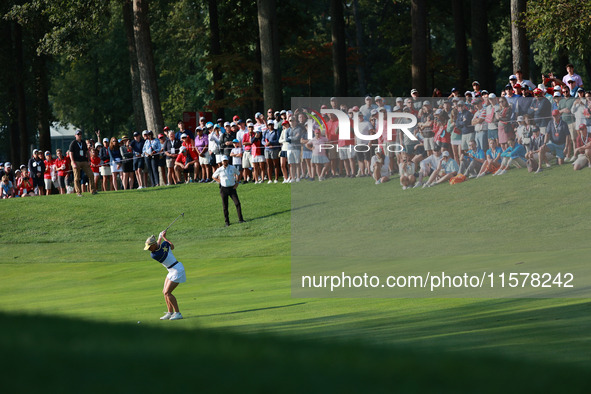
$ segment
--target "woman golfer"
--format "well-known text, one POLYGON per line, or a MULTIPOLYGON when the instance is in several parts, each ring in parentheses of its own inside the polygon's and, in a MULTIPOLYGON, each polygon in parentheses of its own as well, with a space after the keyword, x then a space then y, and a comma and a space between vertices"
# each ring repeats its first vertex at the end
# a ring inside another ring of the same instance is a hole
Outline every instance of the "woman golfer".
POLYGON ((158 261, 168 270, 168 274, 165 280, 164 285, 163 292, 167 307, 167 313, 159 319, 163 320, 173 320, 184 319, 180 312, 176 298, 172 293, 178 284, 186 281, 186 276, 184 267, 182 263, 176 260, 171 251, 175 247, 165 236, 167 231, 161 231, 157 241, 154 235, 150 236, 146 241, 144 250, 149 250, 153 259, 158 261))

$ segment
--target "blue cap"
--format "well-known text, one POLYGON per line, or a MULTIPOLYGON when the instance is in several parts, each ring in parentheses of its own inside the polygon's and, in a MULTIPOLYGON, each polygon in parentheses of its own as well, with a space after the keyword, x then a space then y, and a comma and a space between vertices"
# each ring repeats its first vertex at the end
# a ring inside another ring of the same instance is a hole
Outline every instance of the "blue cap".
POLYGON ((240 141, 237 139, 233 139, 232 143, 233 141, 233 143, 237 143, 240 141))

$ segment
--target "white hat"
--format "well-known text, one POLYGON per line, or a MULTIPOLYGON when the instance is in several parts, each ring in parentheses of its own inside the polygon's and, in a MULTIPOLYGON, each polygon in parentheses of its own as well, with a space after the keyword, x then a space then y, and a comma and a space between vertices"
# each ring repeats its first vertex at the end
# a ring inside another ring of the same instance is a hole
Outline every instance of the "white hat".
POLYGON ((510 75, 509 80, 513 80, 513 79, 517 80, 517 79, 516 75, 510 75))
POLYGON ((443 151, 442 156, 445 157, 449 157, 450 155, 448 151, 443 151))
POLYGON ((180 151, 182 153, 188 150, 187 149, 185 146, 181 146, 180 151))
POLYGON ((6 162, 5 164, 4 162, 4 167, 12 167, 11 163, 10 162, 6 162))
POLYGON ((544 93, 546 90, 546 88, 544 84, 538 84, 537 88, 543 91, 544 93))
POLYGON ((561 97, 561 92, 559 91, 555 91, 553 95, 555 97, 561 97))
POLYGON ((431 105, 431 103, 427 100, 426 99, 423 103, 423 105, 431 105))
POLYGON ((222 161, 229 161, 229 157, 227 155, 223 155, 222 157, 222 161))
POLYGON ((107 138, 103 138, 103 140, 101 141, 105 142, 109 142, 109 139, 107 138))
POLYGON ((181 136, 181 140, 182 138, 186 138, 189 136, 185 133, 184 132, 181 136))
POLYGON ((234 122, 231 122, 230 125, 232 127, 238 125, 234 122))
POLYGON ((102 147, 102 144, 100 142, 96 142, 95 144, 95 148, 102 147))
POLYGON ((254 127, 254 124, 252 122, 248 122, 250 123, 247 123, 247 127, 254 127))
POLYGON ((497 97, 494 93, 490 93, 488 97, 491 98, 496 98, 497 97))
POLYGON ((229 126, 230 126, 230 122, 226 122, 228 121, 224 122, 224 127, 229 126))
POLYGON ((371 115, 375 115, 379 112, 375 109, 371 110, 371 115))
POLYGON ((151 235, 150 238, 149 236, 145 242, 145 245, 144 250, 148 250, 149 249, 151 245, 153 245, 157 243, 155 235, 151 235))
POLYGON ((517 121, 519 122, 520 121, 524 121, 524 117, 520 115, 520 116, 517 117, 517 121))
POLYGON ((418 90, 416 89, 412 89, 411 92, 411 94, 416 93, 418 93, 418 90))
POLYGON ((396 102, 403 102, 403 99, 401 97, 397 97, 396 100, 396 102))
POLYGON ((383 100, 381 96, 380 97, 379 95, 375 97, 374 101, 383 100))

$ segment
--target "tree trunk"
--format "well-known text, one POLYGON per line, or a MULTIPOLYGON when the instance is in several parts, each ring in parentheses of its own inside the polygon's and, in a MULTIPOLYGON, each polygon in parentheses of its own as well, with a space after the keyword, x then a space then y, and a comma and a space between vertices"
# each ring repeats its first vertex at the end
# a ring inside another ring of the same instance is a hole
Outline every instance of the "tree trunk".
POLYGON ((529 64, 529 46, 525 28, 523 22, 523 15, 526 11, 527 4, 527 0, 511 0, 511 26, 512 48, 513 72, 521 70, 525 79, 530 79, 529 64))
POLYGON ((270 108, 277 109, 282 108, 282 98, 281 77, 279 57, 279 46, 275 0, 257 0, 259 33, 261 54, 261 61, 264 103, 266 109, 270 108))
POLYGON ((48 94, 47 63, 47 58, 44 54, 36 56, 33 60, 33 66, 35 82, 36 106, 36 120, 39 139, 37 147, 43 151, 51 150, 50 125, 50 114, 48 94))
POLYGON ((218 9, 217 0, 209 0, 210 40, 210 53, 214 58, 214 66, 212 70, 214 101, 215 115, 216 119, 224 117, 224 108, 220 106, 219 102, 223 99, 224 93, 221 84, 223 76, 219 63, 221 52, 220 36, 218 16, 218 9))
POLYGON ((482 89, 495 91, 495 80, 492 68, 492 48, 490 42, 487 23, 488 19, 487 13, 488 3, 486 0, 472 0, 471 5, 472 48, 473 70, 474 77, 478 80, 482 89))
POLYGON ((332 36, 332 49, 333 71, 333 84, 334 95, 340 97, 347 97, 347 91, 346 47, 345 36, 345 27, 342 0, 331 0, 330 3, 331 28, 332 36))
POLYGON ((469 79, 468 70, 468 58, 466 36, 466 31, 464 17, 464 8, 462 0, 453 0, 452 3, 454 26, 455 56, 455 64, 458 71, 458 77, 456 81, 456 88, 462 91, 469 85, 468 77, 469 79))
POLYGON ((28 145, 28 135, 26 106, 23 71, 24 70, 23 57, 22 27, 17 23, 13 22, 5 26, 9 26, 12 38, 12 45, 14 74, 14 88, 10 89, 15 93, 9 97, 14 97, 13 101, 16 111, 16 120, 11 128, 10 137, 11 144, 10 151, 11 160, 20 163, 25 163, 29 156, 28 145))
MULTIPOLYGON (((258 99, 253 100, 252 107, 249 112, 253 114, 261 110, 264 106, 264 101, 262 97, 258 95, 258 99)), ((256 88, 263 87, 262 74, 262 69, 255 69, 253 77, 253 83, 256 88)), ((261 50, 260 41, 257 36, 257 40, 255 42, 255 58, 258 63, 262 65, 261 56, 261 50)))
POLYGON ((132 0, 125 0, 123 3, 123 14, 124 26, 127 40, 130 69, 131 88, 132 98, 132 103, 134 114, 135 131, 141 131, 146 129, 146 119, 142 102, 141 83, 139 75, 138 61, 138 57, 136 49, 134 34, 134 20, 132 0))
POLYGON ((421 96, 426 96, 427 60, 427 15, 426 0, 411 0, 411 22, 412 26, 411 30, 412 40, 412 56, 411 61, 412 87, 418 90, 421 96))
POLYGON ((358 85, 359 93, 362 97, 366 95, 366 86, 367 86, 365 74, 365 66, 364 61, 365 57, 363 54, 364 51, 363 38, 362 22, 359 16, 359 7, 358 0, 353 0, 352 5, 354 21, 356 29, 356 43, 358 55, 359 58, 357 64, 356 68, 358 80, 358 85))
POLYGON ((141 94, 147 127, 156 134, 162 130, 163 126, 163 121, 157 83, 157 78, 153 56, 148 14, 148 0, 133 0, 134 26, 134 35, 137 53, 139 73, 141 84, 141 94))

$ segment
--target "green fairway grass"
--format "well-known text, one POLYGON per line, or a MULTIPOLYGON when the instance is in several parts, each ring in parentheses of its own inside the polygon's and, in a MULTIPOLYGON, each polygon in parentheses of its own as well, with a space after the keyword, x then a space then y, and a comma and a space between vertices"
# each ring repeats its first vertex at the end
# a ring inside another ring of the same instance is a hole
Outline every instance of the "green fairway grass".
MULTIPOLYGON (((79 198, 73 195, 0 201, 4 222, 0 235, 0 326, 3 370, 8 377, 3 387, 20 392, 70 392, 159 392, 171 387, 178 373, 182 391, 293 392, 415 392, 421 390, 433 392, 586 392, 591 363, 591 302, 587 299, 346 299, 292 298, 290 289, 291 205, 290 185, 243 185, 238 190, 247 223, 238 224, 235 210, 230 203, 231 226, 225 229, 218 189, 215 185, 192 184, 180 186, 105 193, 79 198), (159 321, 166 309, 161 289, 167 271, 142 249, 145 238, 166 228, 182 211, 186 214, 169 229, 168 236, 175 245, 174 255, 187 269, 187 281, 174 290, 185 320, 159 321)), ((331 179, 325 183, 353 192, 363 182, 371 196, 359 214, 379 212, 387 201, 405 208, 391 230, 409 229, 404 236, 405 245, 396 258, 409 264, 422 264, 440 253, 448 259, 472 257, 521 261, 557 258, 586 259, 590 248, 585 241, 591 227, 585 215, 591 207, 588 192, 591 180, 588 169, 575 173, 569 165, 534 176, 522 170, 458 185, 402 191, 396 180, 376 187, 370 179, 331 179), (456 226, 461 236, 460 248, 416 242, 426 229, 444 225, 456 226), (445 213, 435 200, 450 203, 445 213), (514 239, 515 229, 521 229, 523 239, 514 239), (461 225, 468 219, 473 226, 468 230, 461 225)), ((323 193, 323 182, 302 186, 316 193, 323 193)))

